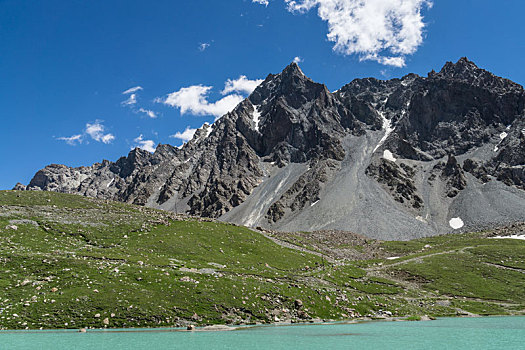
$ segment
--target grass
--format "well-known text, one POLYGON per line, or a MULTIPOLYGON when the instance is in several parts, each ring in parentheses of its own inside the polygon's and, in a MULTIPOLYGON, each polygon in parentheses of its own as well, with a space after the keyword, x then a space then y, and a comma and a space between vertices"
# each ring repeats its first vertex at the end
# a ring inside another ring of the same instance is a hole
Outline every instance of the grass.
MULTIPOLYGON (((408 242, 380 242, 387 256, 401 256, 395 260, 378 259, 331 264, 317 255, 285 248, 249 229, 229 224, 183 217, 153 209, 59 193, 0 191, 0 327, 6 329, 106 327, 163 327, 189 324, 243 324, 273 322, 277 319, 297 322, 318 319, 343 319, 362 316, 381 317, 387 311, 394 316, 454 316, 459 309, 481 314, 519 314, 525 309, 525 280, 523 275, 525 244, 519 241, 486 239, 480 234, 435 237, 408 242)), ((293 242, 303 247, 312 246, 309 233, 294 233, 293 242)), ((368 247, 362 243, 358 249, 366 253, 368 247)))

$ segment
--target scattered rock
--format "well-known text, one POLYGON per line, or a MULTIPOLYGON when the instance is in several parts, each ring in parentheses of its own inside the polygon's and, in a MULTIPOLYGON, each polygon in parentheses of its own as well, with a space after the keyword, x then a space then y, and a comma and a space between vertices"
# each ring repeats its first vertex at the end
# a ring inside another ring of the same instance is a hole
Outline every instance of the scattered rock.
POLYGON ((206 326, 199 330, 203 331, 229 331, 234 330, 237 328, 224 325, 214 325, 210 326, 206 326))

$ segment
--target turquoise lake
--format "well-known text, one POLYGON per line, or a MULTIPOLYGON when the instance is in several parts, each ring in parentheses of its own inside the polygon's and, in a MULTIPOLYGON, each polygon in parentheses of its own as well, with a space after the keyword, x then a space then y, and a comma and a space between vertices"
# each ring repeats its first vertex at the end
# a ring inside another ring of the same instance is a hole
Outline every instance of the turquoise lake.
POLYGON ((152 349, 183 349, 187 350, 200 349, 299 349, 303 350, 312 349, 404 349, 525 349, 525 317, 487 317, 485 318, 447 318, 424 322, 372 322, 356 324, 331 324, 317 325, 252 327, 234 331, 222 332, 181 332, 165 329, 155 331, 147 330, 122 330, 78 332, 74 331, 0 331, 0 349, 152 349))

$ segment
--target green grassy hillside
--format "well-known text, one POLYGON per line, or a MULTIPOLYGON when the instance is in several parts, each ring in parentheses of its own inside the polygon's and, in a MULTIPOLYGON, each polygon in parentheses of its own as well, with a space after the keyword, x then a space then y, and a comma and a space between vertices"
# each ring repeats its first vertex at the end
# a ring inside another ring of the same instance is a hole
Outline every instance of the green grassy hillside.
POLYGON ((178 217, 173 214, 141 207, 57 193, 0 191, 0 328, 14 329, 102 327, 161 327, 189 324, 244 324, 281 321, 309 321, 315 319, 345 319, 353 317, 415 316, 420 315, 455 315, 468 311, 479 314, 521 314, 525 308, 525 241, 486 239, 486 233, 440 237, 408 242, 369 242, 351 248, 361 252, 373 249, 382 253, 372 259, 343 259, 329 253, 335 245, 327 241, 323 247, 313 244, 307 234, 269 238, 243 227, 192 218, 178 217), (385 258, 393 255, 401 257, 393 261, 385 258))

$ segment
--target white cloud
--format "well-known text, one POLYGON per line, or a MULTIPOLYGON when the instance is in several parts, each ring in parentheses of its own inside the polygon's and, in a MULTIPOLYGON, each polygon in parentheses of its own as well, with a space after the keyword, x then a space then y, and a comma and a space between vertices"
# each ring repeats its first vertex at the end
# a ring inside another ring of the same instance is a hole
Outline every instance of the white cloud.
POLYGON ((138 96, 137 92, 144 89, 140 86, 136 86, 129 89, 123 92, 122 93, 122 94, 129 95, 128 99, 124 101, 121 102, 121 105, 125 107, 129 107, 133 112, 137 114, 140 113, 146 114, 148 117, 153 118, 157 118, 157 116, 156 112, 141 107, 137 109, 136 108, 137 100, 137 96, 138 96))
POLYGON ((377 57, 369 56, 365 59, 376 60, 380 63, 384 65, 388 65, 398 67, 404 67, 405 65, 405 58, 403 57, 377 57))
POLYGON ((182 140, 182 141, 186 142, 190 141, 193 137, 197 129, 190 128, 189 126, 182 132, 183 133, 179 132, 174 133, 176 134, 170 135, 170 137, 182 140))
POLYGON ((101 143, 107 144, 111 143, 115 138, 114 134, 109 133, 105 133, 105 128, 101 121, 97 119, 93 124, 87 123, 84 130, 82 134, 77 134, 70 137, 58 137, 57 139, 65 142, 70 145, 82 144, 87 136, 96 141, 101 143))
POLYGON ((303 59, 301 57, 297 56, 293 59, 293 62, 297 64, 303 62, 303 59))
POLYGON ((92 139, 98 142, 102 142, 106 144, 111 143, 115 138, 114 134, 109 133, 105 134, 105 128, 103 124, 100 123, 102 122, 98 120, 94 122, 96 123, 91 124, 87 123, 86 126, 85 133, 89 135, 92 139))
POLYGON ((111 134, 106 134, 102 136, 101 141, 106 144, 111 143, 115 138, 115 136, 111 134))
POLYGON ((61 140, 62 140, 66 142, 67 144, 72 145, 81 144, 83 141, 83 136, 82 134, 78 134, 70 137, 60 137, 56 139, 61 140))
POLYGON ((226 95, 233 92, 237 92, 249 94, 259 85, 264 81, 262 79, 250 80, 246 76, 242 75, 237 79, 229 79, 226 81, 224 89, 221 92, 222 95, 226 95))
POLYGON ((130 88, 123 92, 121 93, 125 95, 137 92, 138 91, 142 90, 144 89, 140 86, 138 86, 130 88))
POLYGON ((156 148, 155 143, 153 140, 145 140, 144 141, 142 133, 136 139, 135 137, 134 142, 137 144, 132 148, 136 148, 137 147, 152 153, 154 152, 156 148))
POLYGON ((143 108, 139 108, 138 112, 140 112, 146 114, 148 117, 153 118, 157 118, 157 115, 154 111, 145 109, 143 108))
POLYGON ((179 108, 181 115, 188 114, 192 114, 198 116, 215 116, 217 119, 232 110, 264 80, 261 79, 251 80, 242 74, 238 79, 228 79, 225 84, 224 88, 220 93, 225 96, 214 102, 208 101, 208 96, 213 88, 212 86, 196 85, 184 87, 179 90, 169 94, 165 97, 155 99, 156 102, 165 104, 174 107, 179 108))
POLYGON ((355 54, 359 55, 361 60, 372 60, 385 65, 400 67, 405 66, 405 56, 415 53, 418 47, 422 44, 424 24, 421 11, 425 6, 432 7, 432 2, 428 0, 294 0, 284 0, 287 4, 289 12, 304 13, 318 6, 318 16, 329 24, 327 38, 335 43, 334 51, 348 55, 355 54))
POLYGON ((128 96, 130 97, 126 100, 121 102, 122 105, 125 106, 131 106, 136 104, 137 102, 137 95, 134 93, 132 93, 128 96))
POLYGON ((267 6, 269 5, 269 1, 267 0, 252 0, 252 3, 257 3, 262 5, 267 6))
POLYGON ((212 87, 210 86, 197 85, 183 88, 170 94, 163 100, 159 100, 163 103, 170 106, 180 108, 181 114, 183 115, 188 113, 201 116, 207 115, 211 115, 218 118, 232 110, 238 104, 244 99, 244 97, 236 94, 228 95, 217 101, 211 103, 207 100, 207 96, 212 87))
POLYGON ((204 51, 210 46, 210 43, 200 43, 198 47, 199 51, 203 52, 204 51))

